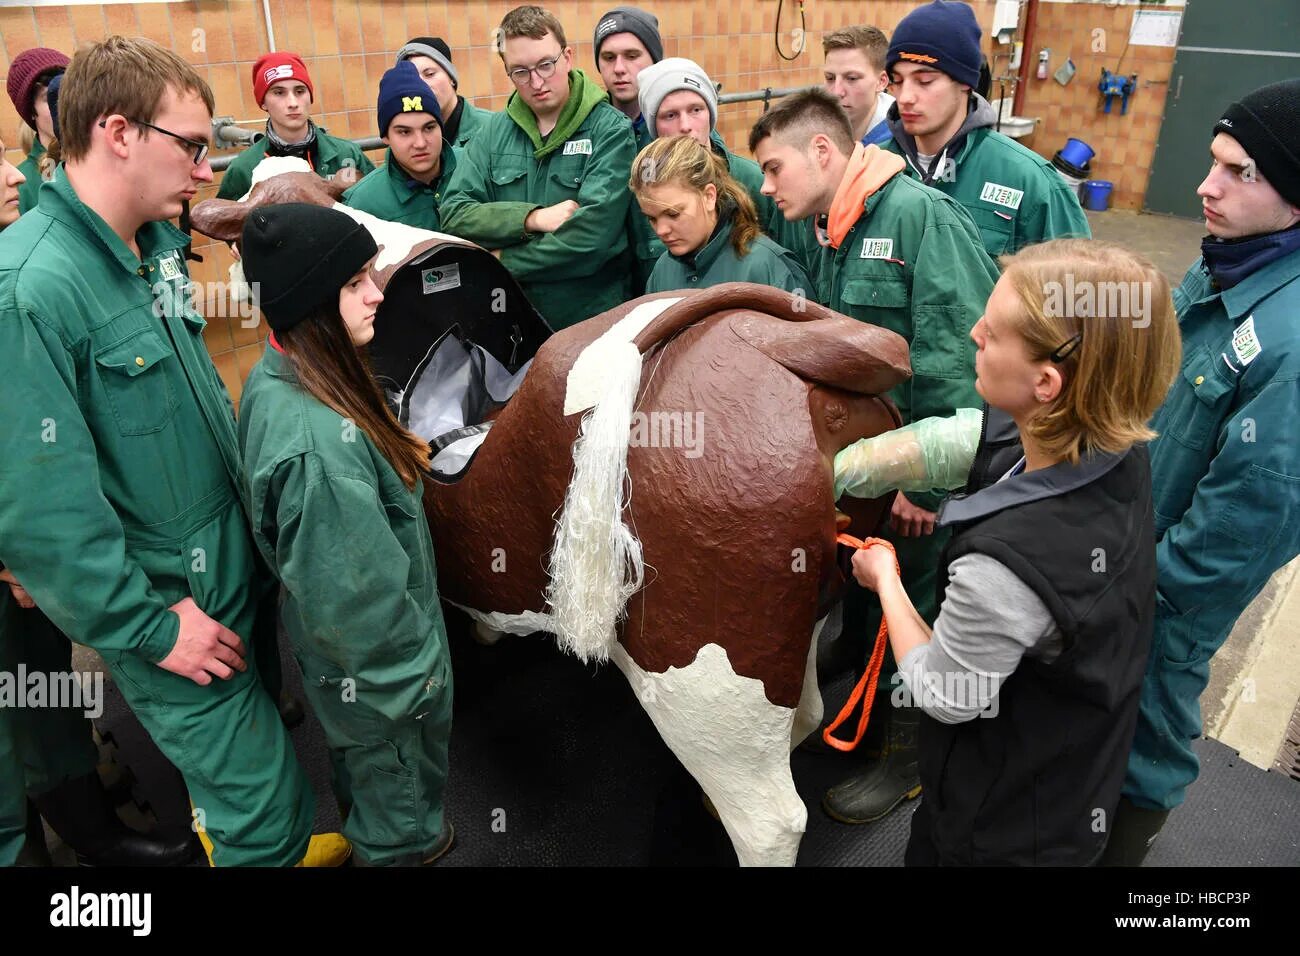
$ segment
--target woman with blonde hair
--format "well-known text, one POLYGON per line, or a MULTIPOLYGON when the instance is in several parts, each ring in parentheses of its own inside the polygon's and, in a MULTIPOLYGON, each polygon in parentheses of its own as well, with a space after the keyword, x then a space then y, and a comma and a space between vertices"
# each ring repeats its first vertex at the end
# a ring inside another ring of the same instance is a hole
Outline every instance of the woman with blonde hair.
POLYGON ((1155 614, 1156 564, 1147 425, 1180 368, 1180 336, 1167 280, 1149 261, 1113 244, 1060 239, 1029 247, 1003 261, 1005 270, 975 328, 977 389, 987 404, 984 415, 965 410, 952 419, 930 419, 850 447, 837 456, 837 488, 867 498, 893 488, 909 491, 962 486, 941 508, 938 523, 954 529, 939 571, 940 610, 932 631, 919 616, 899 582, 892 553, 870 541, 852 557, 855 578, 879 595, 903 684, 922 711, 918 756, 923 800, 915 815, 906 859, 910 865, 1091 865, 1104 850, 1131 746, 1155 614))
POLYGON ((656 139, 642 149, 634 162, 629 187, 652 228, 667 249, 655 265, 647 281, 646 293, 683 289, 696 289, 728 282, 742 281, 769 285, 808 297, 814 294, 809 278, 793 254, 763 235, 754 204, 747 190, 731 177, 722 159, 688 135, 656 139))

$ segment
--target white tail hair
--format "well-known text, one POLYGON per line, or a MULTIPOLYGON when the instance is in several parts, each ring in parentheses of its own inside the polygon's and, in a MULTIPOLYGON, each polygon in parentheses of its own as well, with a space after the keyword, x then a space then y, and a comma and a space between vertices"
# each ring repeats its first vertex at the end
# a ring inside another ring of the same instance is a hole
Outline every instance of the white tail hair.
POLYGON ((615 629, 631 596, 643 585, 644 567, 641 544, 622 519, 629 485, 627 462, 632 413, 640 383, 642 364, 640 350, 630 341, 607 342, 600 358, 604 387, 596 405, 584 414, 574 446, 574 473, 564 500, 551 555, 546 600, 560 646, 585 662, 607 660, 616 638, 615 629))

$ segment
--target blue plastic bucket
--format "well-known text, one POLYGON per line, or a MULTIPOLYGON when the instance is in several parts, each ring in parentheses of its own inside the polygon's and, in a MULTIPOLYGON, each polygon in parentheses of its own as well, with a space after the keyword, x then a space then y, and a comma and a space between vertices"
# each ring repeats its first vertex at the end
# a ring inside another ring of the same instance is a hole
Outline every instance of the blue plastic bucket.
POLYGON ((1108 181, 1089 180, 1083 183, 1084 199, 1084 205, 1086 209, 1094 211, 1106 211, 1109 207, 1113 184, 1108 181))
POLYGON ((1069 138, 1065 146, 1060 152, 1061 157, 1076 168, 1084 168, 1095 154, 1092 148, 1085 142, 1076 138, 1069 138))

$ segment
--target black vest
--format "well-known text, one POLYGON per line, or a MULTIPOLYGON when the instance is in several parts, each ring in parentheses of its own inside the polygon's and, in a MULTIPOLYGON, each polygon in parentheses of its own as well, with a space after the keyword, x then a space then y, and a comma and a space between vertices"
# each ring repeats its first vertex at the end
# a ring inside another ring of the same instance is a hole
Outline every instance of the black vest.
MULTIPOLYGON (((1026 657, 1001 686, 995 714, 948 726, 922 714, 920 736, 920 772, 934 853, 941 864, 1078 865, 1092 864, 1103 850, 1112 823, 1136 725, 1139 696, 1153 630, 1156 589, 1156 563, 1149 459, 1145 446, 1136 446, 1122 456, 1104 456, 1078 466, 1060 465, 1016 477, 946 505, 944 519, 955 531, 939 565, 938 595, 942 603, 950 563, 964 553, 984 553, 1005 565, 1044 601, 1064 637, 1064 650, 1051 664, 1026 657)), ((1017 460, 990 462, 998 456, 976 455, 986 468, 974 476, 984 487, 996 481, 1017 460)))

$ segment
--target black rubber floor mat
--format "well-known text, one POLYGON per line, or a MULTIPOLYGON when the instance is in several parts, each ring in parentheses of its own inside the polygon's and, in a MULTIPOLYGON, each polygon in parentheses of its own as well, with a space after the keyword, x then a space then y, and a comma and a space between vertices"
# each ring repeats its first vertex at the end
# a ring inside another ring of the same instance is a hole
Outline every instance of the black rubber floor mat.
MULTIPOLYGON (((616 667, 591 668, 559 653, 552 639, 509 637, 489 648, 472 642, 461 622, 453 621, 452 653, 456 698, 446 812, 457 828, 457 846, 440 865, 735 866, 736 859, 723 830, 704 810, 698 788, 663 743, 616 667)), ((1203 762, 1202 774, 1153 847, 1148 865, 1300 865, 1300 782, 1247 765, 1225 746, 1204 739, 1195 744, 1203 762)), ((850 828, 832 821, 819 807, 823 792, 862 765, 860 756, 796 751, 792 758, 796 784, 810 811, 798 863, 802 866, 901 866, 915 803, 907 803, 878 823, 850 828)), ((159 754, 113 692, 100 723, 113 737, 159 819, 188 819, 188 811, 159 754)), ((329 786, 328 760, 319 723, 310 715, 291 735, 317 794, 317 833, 339 827, 329 786)), ((846 675, 826 688, 828 713, 836 710, 850 683, 846 675)), ((286 660, 285 685, 298 691, 297 666, 286 660)))

